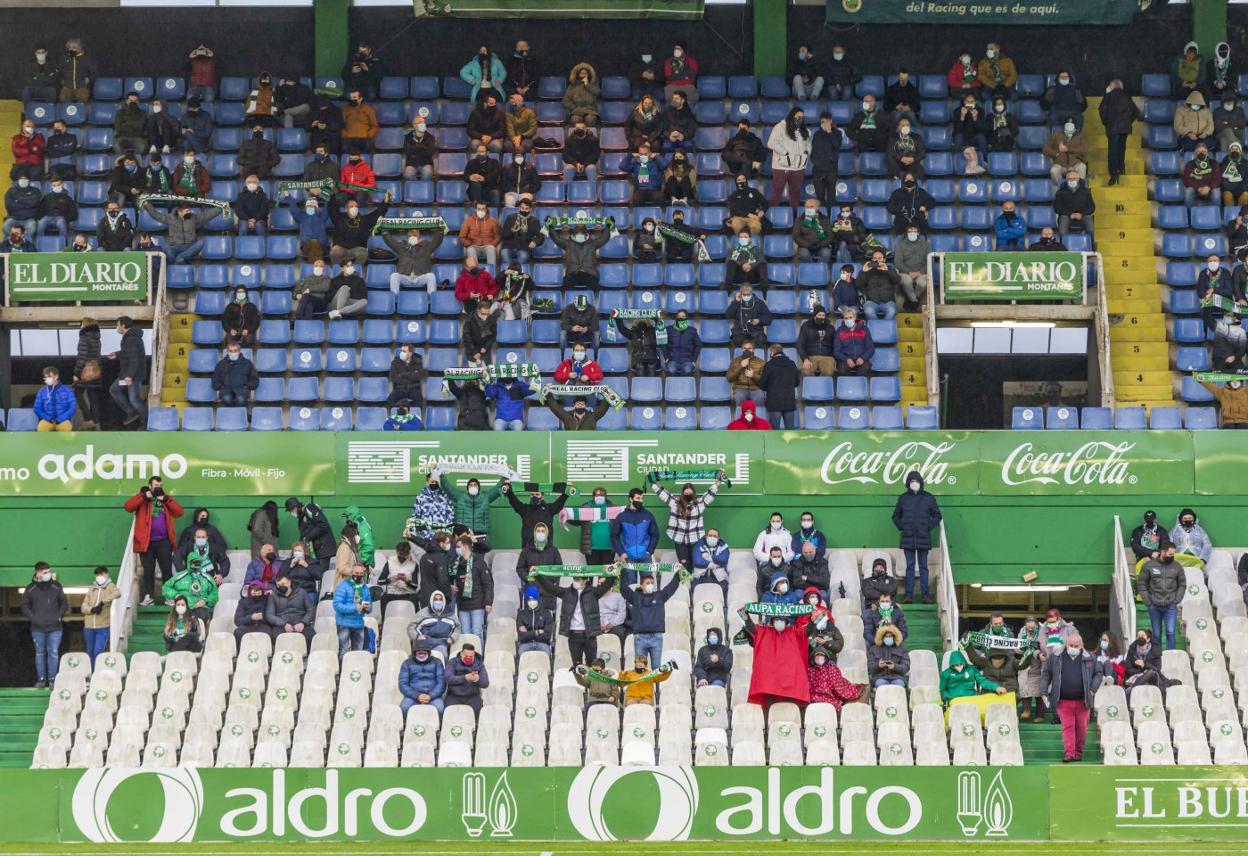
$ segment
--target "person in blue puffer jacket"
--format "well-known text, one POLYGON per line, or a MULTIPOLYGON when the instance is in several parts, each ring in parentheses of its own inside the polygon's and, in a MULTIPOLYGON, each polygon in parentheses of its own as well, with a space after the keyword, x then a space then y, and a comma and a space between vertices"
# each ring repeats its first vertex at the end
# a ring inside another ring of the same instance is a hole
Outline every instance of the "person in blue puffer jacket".
MULTIPOLYGON (((612 547, 619 562, 650 563, 660 535, 659 528, 654 515, 643 507, 644 491, 638 487, 629 491, 629 505, 612 521, 610 533, 612 547)), ((626 570, 623 575, 623 585, 634 585, 637 581, 636 571, 626 570)))
POLYGON ((668 376, 687 376, 692 375, 702 348, 702 342, 697 328, 689 321, 687 312, 684 308, 677 310, 675 323, 669 327, 667 333, 667 344, 661 347, 668 376))
POLYGON ((763 594, 761 602, 765 603, 788 604, 797 604, 800 600, 800 594, 792 588, 789 581, 787 569, 780 572, 774 573, 771 577, 768 591, 763 594))
POLYGON ((443 698, 446 686, 443 663, 431 654, 431 645, 427 640, 421 639, 415 642, 411 657, 403 663, 399 677, 399 689, 403 696, 400 706, 405 718, 410 708, 419 705, 427 705, 436 709, 439 715, 443 712, 445 704, 443 698))
POLYGON ((71 388, 60 383, 59 369, 50 365, 44 369, 43 374, 45 386, 37 393, 34 404, 34 411, 39 421, 37 428, 39 432, 58 431, 65 432, 73 430, 73 417, 77 409, 77 400, 71 388))
POLYGON ((485 398, 494 400, 496 409, 493 427, 496 431, 510 430, 519 431, 524 430, 524 399, 534 392, 522 378, 501 378, 490 383, 484 390, 485 398))
POLYGON ((996 238, 996 247, 997 251, 1010 250, 1024 250, 1027 228, 1026 221, 1016 213, 1015 203, 1007 201, 1003 204, 1001 213, 994 221, 993 227, 996 238))
POLYGON ((332 602, 335 614, 337 632, 339 640, 339 660, 349 651, 368 650, 368 631, 365 625, 364 616, 372 610, 372 599, 369 587, 365 581, 365 567, 357 563, 351 570, 350 576, 342 581, 334 591, 332 602))

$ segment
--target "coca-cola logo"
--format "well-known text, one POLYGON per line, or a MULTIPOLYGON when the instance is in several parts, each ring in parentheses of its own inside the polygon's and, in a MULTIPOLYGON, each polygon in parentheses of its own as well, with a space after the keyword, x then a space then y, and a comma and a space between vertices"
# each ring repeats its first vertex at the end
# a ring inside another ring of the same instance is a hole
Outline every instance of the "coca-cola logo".
POLYGON ((901 485, 907 473, 918 470, 928 486, 957 484, 957 476, 948 474, 948 464, 941 459, 957 445, 950 442, 931 443, 922 441, 905 442, 891 450, 856 451, 851 441, 845 441, 834 447, 826 456, 821 467, 821 479, 827 485, 854 483, 869 485, 901 485))
POLYGON ((1014 486, 1029 484, 1062 484, 1076 486, 1136 484, 1138 477, 1129 472, 1129 463, 1124 457, 1136 444, 1128 442, 1089 441, 1074 451, 1035 451, 1033 443, 1024 443, 1014 448, 1002 464, 1001 477, 1004 484, 1014 486))

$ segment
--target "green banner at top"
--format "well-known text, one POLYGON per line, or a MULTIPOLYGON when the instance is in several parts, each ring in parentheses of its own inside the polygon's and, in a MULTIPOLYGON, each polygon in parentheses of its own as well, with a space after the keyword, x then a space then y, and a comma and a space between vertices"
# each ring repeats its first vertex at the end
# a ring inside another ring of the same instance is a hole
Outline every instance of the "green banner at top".
POLYGON ((561 18, 584 19, 592 18, 623 19, 641 18, 700 19, 703 14, 704 0, 414 0, 414 11, 417 17, 428 16, 449 16, 502 18, 561 18))
POLYGON ((1074 252, 1004 252, 1000 253, 944 253, 941 262, 941 285, 944 302, 972 301, 976 302, 1054 300, 1079 300, 1083 298, 1085 273, 1082 254, 1074 252))
POLYGON ((1147 0, 995 0, 868 0, 828 0, 826 20, 830 23, 887 24, 948 24, 971 25, 997 24, 1024 25, 1060 25, 1081 24, 1128 25, 1147 0))
POLYGON ((63 302, 122 303, 147 301, 149 293, 150 268, 147 254, 140 252, 106 252, 74 253, 61 252, 57 253, 12 253, 5 255, 5 277, 7 305, 40 302, 63 302))

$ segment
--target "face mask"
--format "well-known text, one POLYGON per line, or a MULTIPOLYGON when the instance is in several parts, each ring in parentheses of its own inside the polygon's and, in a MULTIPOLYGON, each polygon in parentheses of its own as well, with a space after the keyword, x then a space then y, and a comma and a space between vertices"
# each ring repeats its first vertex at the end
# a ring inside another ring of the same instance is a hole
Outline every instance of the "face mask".
POLYGON ((355 274, 355 270, 354 267, 348 266, 343 268, 342 272, 344 276, 351 276, 355 274))
POLYGON ((314 267, 313 272, 315 276, 324 276, 324 267, 314 267))
POLYGON ((913 242, 917 241, 920 235, 916 232, 907 232, 907 240, 913 242))
POLYGON ((878 606, 880 614, 886 616, 891 615, 893 608, 891 601, 888 602, 880 601, 878 606))
POLYGON ((180 616, 184 615, 187 611, 187 606, 180 604, 175 607, 176 614, 180 616))
POLYGON ((844 59, 844 52, 840 51, 834 51, 833 56, 834 60, 838 61, 838 62, 844 59))
POLYGON ((46 63, 47 57, 47 53, 36 53, 35 58, 37 63, 42 64, 46 63))
POLYGON ((1208 270, 1211 272, 1217 272, 1220 267, 1220 262, 1216 261, 1208 262, 1208 270))
POLYGON ((1108 640, 1101 639, 1099 644, 1100 650, 1105 651, 1109 648, 1109 644, 1108 640))
POLYGON ((574 351, 573 356, 575 362, 583 362, 586 357, 586 353, 583 351, 574 351))
POLYGON ((805 208, 805 217, 812 220, 816 218, 818 214, 818 209, 812 208, 805 208))
POLYGON ((99 586, 106 586, 109 582, 109 578, 106 576, 96 576, 96 584, 99 586))
POLYGON ((650 63, 652 59, 652 54, 642 54, 641 59, 643 63, 650 63))
POLYGON ((247 183, 246 187, 248 191, 253 192, 257 191, 259 188, 259 184, 255 183, 247 183))
POLYGON ((713 548, 717 546, 719 542, 718 536, 706 536, 706 545, 713 548))
POLYGON ((782 526, 782 521, 770 521, 770 527, 772 531, 779 531, 782 526))
POLYGON ((206 538, 195 538, 195 546, 201 548, 207 546, 208 542, 206 538))
POLYGON ((961 673, 965 668, 965 664, 957 664, 952 666, 953 670, 958 673, 961 673))
POLYGON ((843 320, 843 325, 848 329, 854 329, 857 322, 855 318, 849 318, 843 320))
POLYGON ((812 529, 814 525, 813 520, 803 520, 801 523, 801 527, 804 531, 808 531, 812 529))
POLYGON ((785 619, 776 619, 773 623, 773 628, 778 632, 783 632, 787 628, 788 624, 785 619))
POLYGON ((191 167, 195 162, 195 157, 184 157, 184 164, 191 167))
POLYGON ((315 153, 315 161, 322 163, 328 161, 328 155, 321 153, 315 153))
POLYGON ((987 49, 986 54, 987 58, 992 59, 996 58, 998 52, 994 49, 987 49))
POLYGON ((526 602, 526 606, 531 610, 533 610, 537 608, 540 602, 536 599, 528 599, 526 602))
POLYGON ((24 188, 28 187, 30 182, 27 178, 23 177, 18 179, 18 186, 24 188))
POLYGON ((150 111, 154 114, 158 114, 162 112, 163 108, 160 104, 153 104, 150 111))
POLYGON ((687 501, 692 501, 695 495, 691 492, 686 492, 682 494, 683 498, 687 501))
POLYGON ((687 319, 678 319, 675 323, 675 328, 682 331, 688 329, 689 323, 687 319))
POLYGON ((291 558, 295 560, 302 560, 304 557, 304 550, 293 550, 291 554, 291 558))
POLYGON ((584 244, 588 240, 588 235, 584 234, 577 234, 573 236, 575 242, 584 244))
POLYGON ((474 215, 479 219, 483 219, 486 217, 487 211, 483 210, 477 210, 474 215))
POLYGON ((678 47, 673 50, 673 56, 678 58, 683 56, 684 51, 678 47))
POLYGON ((642 589, 644 593, 650 594, 654 592, 655 588, 654 583, 646 583, 642 585, 642 589))
POLYGON ((889 647, 893 647, 895 644, 895 639, 892 635, 887 635, 883 640, 884 646, 889 647))
POLYGON ((544 533, 539 534, 535 532, 534 537, 534 543, 540 547, 546 544, 548 539, 548 535, 544 533))
POLYGON ((1068 654, 1073 657, 1078 657, 1082 649, 1078 647, 1070 646, 1068 645, 1066 649, 1068 654))
POLYGON ((429 658, 429 652, 425 651, 419 651, 414 654, 415 659, 419 662, 426 662, 429 658))
POLYGON ((1199 111, 1202 107, 1202 105, 1196 104, 1189 104, 1189 109, 1194 112, 1199 111))
POLYGON ((52 377, 46 377, 44 380, 46 386, 51 387, 56 385, 56 379, 52 377))
POLYGON ((596 496, 593 498, 596 505, 605 505, 606 501, 606 496, 596 496))
POLYGON ((354 218, 358 217, 359 213, 359 209, 355 206, 350 206, 347 210, 349 217, 354 218))
POLYGON ((862 110, 865 112, 872 112, 874 106, 873 102, 864 101, 862 104, 862 110))
POLYGON ((909 126, 900 126, 898 130, 901 136, 909 136, 911 130, 909 126))
POLYGON ((649 162, 649 155, 639 155, 639 162, 644 165, 649 162))
POLYGON ((41 582, 48 582, 52 580, 52 575, 50 571, 44 571, 40 573, 39 578, 41 582))
POLYGON ((573 588, 578 591, 582 591, 585 587, 585 582, 582 580, 573 580, 573 588))
POLYGON ((461 659, 463 663, 467 665, 471 665, 475 660, 475 653, 473 652, 466 651, 461 653, 461 659))

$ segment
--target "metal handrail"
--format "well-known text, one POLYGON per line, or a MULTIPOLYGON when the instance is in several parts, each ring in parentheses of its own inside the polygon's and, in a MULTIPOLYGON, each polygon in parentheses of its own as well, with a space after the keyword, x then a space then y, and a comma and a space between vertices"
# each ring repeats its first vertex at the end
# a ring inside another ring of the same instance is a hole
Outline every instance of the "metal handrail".
POLYGON ((939 526, 940 538, 940 552, 941 566, 937 588, 937 604, 940 612, 941 626, 945 650, 951 650, 956 646, 959 636, 960 617, 956 590, 948 546, 948 539, 943 519, 939 526))
POLYGON ((1097 290, 1097 312, 1095 324, 1099 342, 1099 362, 1101 378, 1101 406, 1113 408, 1115 400, 1115 383, 1111 359, 1111 341, 1103 260, 1102 254, 1098 252, 1093 254, 1095 258, 1097 290))
POLYGON ((1111 631, 1117 634, 1124 650, 1129 642, 1135 638, 1137 617, 1135 597, 1133 569, 1124 548, 1123 534, 1120 517, 1115 514, 1113 530, 1113 572, 1110 589, 1111 601, 1110 619, 1111 631))
POLYGON ((110 610, 110 652, 123 652, 134 621, 135 592, 137 556, 133 549, 135 525, 133 521, 126 539, 124 553, 119 566, 117 581, 120 596, 111 603, 110 610))

